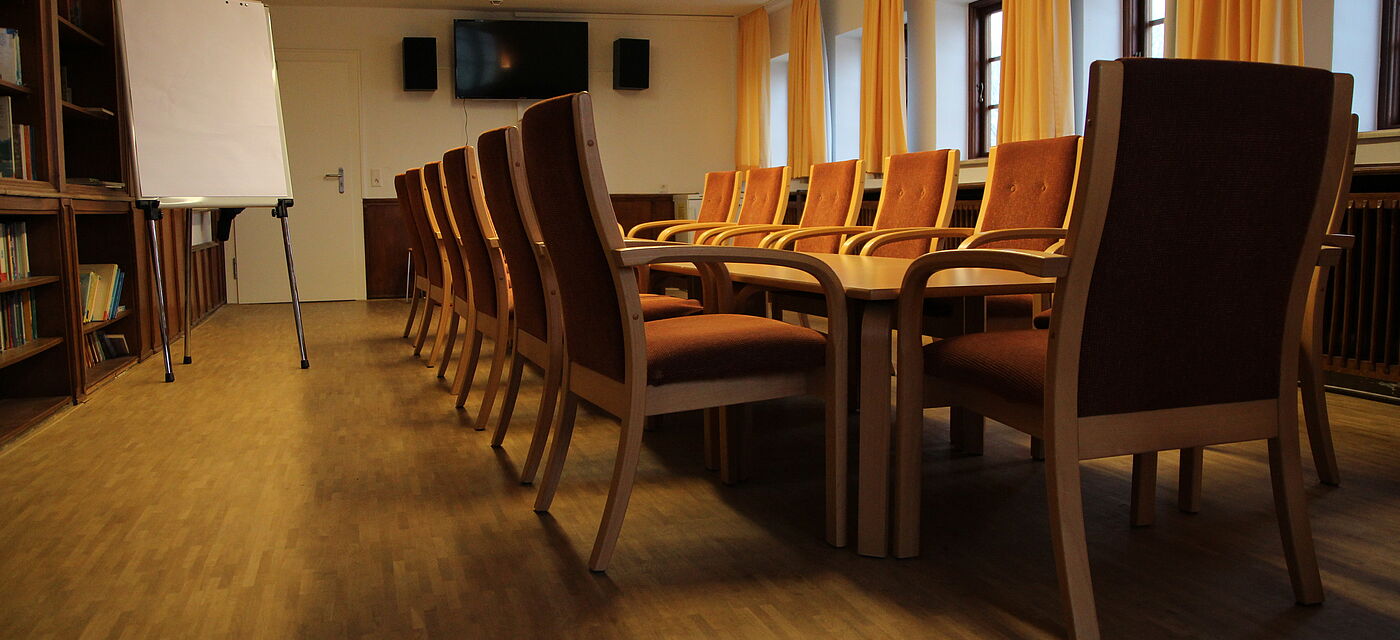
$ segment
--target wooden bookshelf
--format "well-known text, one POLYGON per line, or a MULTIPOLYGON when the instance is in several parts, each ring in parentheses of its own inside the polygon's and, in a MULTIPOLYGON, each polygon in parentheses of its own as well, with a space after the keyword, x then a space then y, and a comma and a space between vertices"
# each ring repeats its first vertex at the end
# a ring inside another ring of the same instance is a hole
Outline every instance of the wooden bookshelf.
POLYGON ((27 289, 54 283, 62 281, 59 276, 33 276, 25 278, 0 282, 0 293, 5 293, 27 289))
POLYGON ((42 337, 33 340, 21 346, 8 349, 0 352, 0 370, 27 360, 63 343, 63 339, 58 337, 42 337))
POLYGON ((0 443, 20 435, 23 431, 55 413, 62 408, 71 404, 71 397, 64 395, 58 396, 42 396, 19 398, 0 398, 0 443))
POLYGON ((76 25, 67 18, 60 14, 56 18, 58 24, 60 28, 60 33, 62 38, 75 40, 85 45, 94 46, 100 48, 106 47, 105 42, 76 25))
POLYGON ((117 374, 125 370, 137 362, 137 358, 133 356, 124 356, 103 361, 88 367, 85 374, 86 390, 89 393, 108 381, 117 374))
POLYGON ((131 315, 131 309, 123 309, 110 318, 100 321, 88 322, 83 324, 81 330, 84 335, 97 331, 102 330, 120 321, 125 319, 131 315))
POLYGON ((6 80, 0 79, 0 95, 23 96, 31 95, 34 92, 30 88, 6 80))

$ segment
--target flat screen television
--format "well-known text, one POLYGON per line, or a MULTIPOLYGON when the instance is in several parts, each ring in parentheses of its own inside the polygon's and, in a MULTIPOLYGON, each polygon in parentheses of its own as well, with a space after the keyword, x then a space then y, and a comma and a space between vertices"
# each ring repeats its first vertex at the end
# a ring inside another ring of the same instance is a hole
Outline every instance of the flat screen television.
POLYGON ((588 24, 583 22, 456 20, 454 24, 455 91, 457 99, 539 99, 588 89, 588 24))

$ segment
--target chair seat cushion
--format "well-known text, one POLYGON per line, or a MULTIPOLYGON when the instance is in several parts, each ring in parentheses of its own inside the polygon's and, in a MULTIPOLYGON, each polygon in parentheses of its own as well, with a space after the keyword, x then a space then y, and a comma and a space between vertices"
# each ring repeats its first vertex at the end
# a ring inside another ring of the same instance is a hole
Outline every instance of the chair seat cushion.
POLYGON ((1048 344, 1048 332, 1031 329, 970 334, 937 341, 925 347, 924 371, 931 376, 954 380, 961 384, 981 387, 1009 400, 1034 404, 1043 403, 1048 344))
POLYGON ((703 309, 701 303, 695 300, 677 298, 672 296, 653 294, 641 294, 640 299, 644 321, 650 321, 699 314, 703 309))
POLYGON ((720 379, 744 376, 803 371, 824 366, 826 357, 826 338, 817 331, 766 318, 733 314, 706 314, 645 322, 648 384, 655 385, 689 381, 720 379))
POLYGON ((986 297, 986 313, 987 317, 1012 319, 1023 318, 1030 318, 1034 312, 1034 299, 1032 295, 1026 294, 1019 295, 995 295, 986 297))
POLYGON ((1033 319, 1033 326, 1037 329, 1047 329, 1050 327, 1053 309, 1047 309, 1035 315, 1033 319))

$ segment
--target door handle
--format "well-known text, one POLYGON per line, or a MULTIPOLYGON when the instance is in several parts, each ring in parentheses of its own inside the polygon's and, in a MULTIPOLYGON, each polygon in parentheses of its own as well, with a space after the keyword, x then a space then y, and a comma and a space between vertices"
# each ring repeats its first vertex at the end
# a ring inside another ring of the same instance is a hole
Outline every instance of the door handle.
POLYGON ((345 194, 345 169, 341 166, 336 173, 325 174, 324 178, 329 179, 334 178, 338 180, 338 190, 340 194, 345 194))

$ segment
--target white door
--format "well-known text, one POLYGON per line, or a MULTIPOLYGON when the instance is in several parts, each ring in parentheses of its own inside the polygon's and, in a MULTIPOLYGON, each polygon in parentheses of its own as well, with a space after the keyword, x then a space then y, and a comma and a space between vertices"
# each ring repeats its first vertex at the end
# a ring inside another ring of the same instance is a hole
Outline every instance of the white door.
MULTIPOLYGON (((360 177, 359 59, 355 51, 278 50, 276 57, 294 198, 289 219, 300 296, 303 301, 356 300, 366 298, 363 223, 360 177)), ((289 302, 290 298, 280 223, 265 209, 249 210, 236 218, 233 242, 236 273, 230 292, 238 303, 289 302)))

